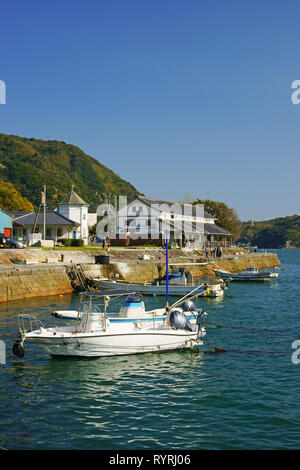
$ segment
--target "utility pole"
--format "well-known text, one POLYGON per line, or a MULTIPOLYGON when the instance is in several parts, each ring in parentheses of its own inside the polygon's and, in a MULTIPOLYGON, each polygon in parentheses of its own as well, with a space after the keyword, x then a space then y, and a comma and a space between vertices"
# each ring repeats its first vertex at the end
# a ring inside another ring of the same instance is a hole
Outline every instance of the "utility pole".
POLYGON ((110 221, 110 200, 111 196, 112 195, 108 194, 108 223, 107 227, 108 237, 109 239, 110 221))
POLYGON ((41 202, 42 204, 44 209, 43 220, 43 240, 46 240, 46 186, 44 183, 42 194, 41 192, 42 198, 41 202))

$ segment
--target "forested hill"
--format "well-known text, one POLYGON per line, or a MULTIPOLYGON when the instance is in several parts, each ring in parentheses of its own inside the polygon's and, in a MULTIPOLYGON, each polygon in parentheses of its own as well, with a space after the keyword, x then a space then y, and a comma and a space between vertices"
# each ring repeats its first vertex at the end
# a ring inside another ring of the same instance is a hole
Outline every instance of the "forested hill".
POLYGON ((76 193, 92 206, 97 206, 102 200, 104 194, 120 194, 131 198, 140 193, 130 183, 125 181, 111 170, 83 152, 80 148, 56 140, 50 141, 0 134, 0 179, 6 182, 10 182, 20 194, 36 206, 40 205, 41 191, 44 183, 47 187, 47 203, 50 208, 54 208, 70 190, 73 184, 76 193))
POLYGON ((282 217, 259 222, 252 223, 251 221, 243 223, 243 228, 240 240, 245 243, 249 243, 253 246, 257 246, 260 248, 278 248, 287 246, 296 247, 300 247, 300 215, 294 215, 292 216, 282 217))

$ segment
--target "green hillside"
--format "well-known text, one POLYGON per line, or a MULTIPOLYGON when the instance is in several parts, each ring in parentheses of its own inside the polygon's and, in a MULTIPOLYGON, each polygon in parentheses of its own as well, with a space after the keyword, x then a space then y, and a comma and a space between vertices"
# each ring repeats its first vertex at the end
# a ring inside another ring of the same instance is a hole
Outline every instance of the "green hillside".
POLYGON ((243 223, 243 228, 240 240, 245 243, 249 243, 253 246, 257 246, 260 248, 277 248, 285 246, 289 246, 300 247, 300 215, 294 215, 292 216, 282 217, 260 222, 254 222, 253 225, 250 221, 243 223))
POLYGON ((36 206, 40 205, 40 194, 43 184, 47 184, 47 204, 52 209, 69 192, 73 183, 77 193, 92 206, 96 206, 103 200, 103 194, 115 194, 126 195, 130 198, 139 193, 131 184, 123 180, 111 170, 100 163, 95 159, 87 155, 78 147, 58 141, 47 141, 10 135, 0 134, 0 178, 13 184, 17 191, 36 206))

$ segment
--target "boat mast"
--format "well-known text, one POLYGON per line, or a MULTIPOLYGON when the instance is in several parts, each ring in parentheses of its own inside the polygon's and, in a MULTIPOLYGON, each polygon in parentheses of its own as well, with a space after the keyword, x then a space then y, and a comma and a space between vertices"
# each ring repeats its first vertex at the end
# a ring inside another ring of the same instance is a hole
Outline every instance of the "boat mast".
POLYGON ((166 304, 167 322, 167 326, 169 329, 170 325, 170 316, 168 300, 169 300, 169 282, 168 263, 168 231, 166 231, 166 304))

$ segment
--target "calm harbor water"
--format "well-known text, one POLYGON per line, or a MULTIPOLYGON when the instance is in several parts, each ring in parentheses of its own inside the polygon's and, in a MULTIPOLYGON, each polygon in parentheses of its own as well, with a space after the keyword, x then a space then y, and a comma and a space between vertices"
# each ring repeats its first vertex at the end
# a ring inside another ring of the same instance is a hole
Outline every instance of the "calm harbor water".
MULTIPOLYGON (((198 302, 208 313, 207 321, 228 327, 219 329, 210 324, 205 339, 205 352, 215 346, 225 349, 225 353, 214 354, 179 352, 93 359, 53 359, 35 346, 25 342, 26 355, 21 359, 13 356, 11 349, 17 333, 17 313, 34 313, 48 326, 60 322, 48 314, 56 308, 67 309, 75 307, 78 300, 76 296, 53 297, 19 301, 0 305, 0 338, 7 345, 7 364, 0 366, 1 393, 0 402, 0 446, 9 449, 162 449, 297 449, 300 444, 300 409, 298 405, 298 393, 300 386, 300 366, 292 363, 292 342, 300 338, 300 299, 299 294, 300 272, 300 250, 279 250, 278 254, 282 264, 279 281, 268 284, 231 283, 224 299, 202 300, 198 302)), ((145 298, 147 308, 159 306, 164 302, 158 297, 145 298)))

